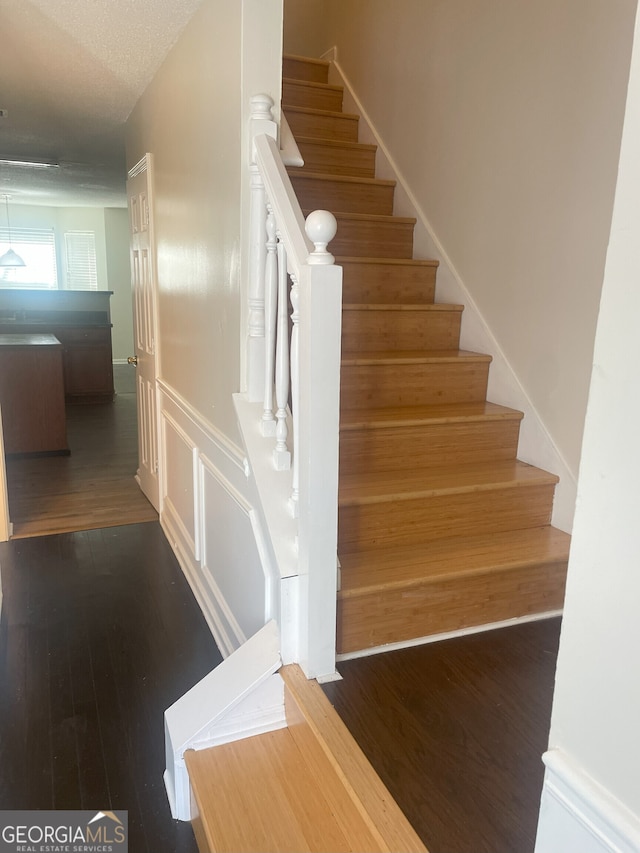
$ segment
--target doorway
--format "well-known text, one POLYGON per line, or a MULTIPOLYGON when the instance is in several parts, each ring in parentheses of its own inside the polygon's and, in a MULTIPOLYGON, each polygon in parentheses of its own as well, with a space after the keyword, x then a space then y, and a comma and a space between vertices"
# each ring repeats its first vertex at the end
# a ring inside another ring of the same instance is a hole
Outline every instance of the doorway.
POLYGON ((13 539, 157 520, 158 515, 141 491, 134 477, 138 466, 138 452, 135 369, 127 365, 115 364, 114 369, 115 397, 113 403, 70 405, 66 408, 68 442, 72 453, 68 456, 60 456, 8 459, 6 464, 10 517, 13 524, 13 539))

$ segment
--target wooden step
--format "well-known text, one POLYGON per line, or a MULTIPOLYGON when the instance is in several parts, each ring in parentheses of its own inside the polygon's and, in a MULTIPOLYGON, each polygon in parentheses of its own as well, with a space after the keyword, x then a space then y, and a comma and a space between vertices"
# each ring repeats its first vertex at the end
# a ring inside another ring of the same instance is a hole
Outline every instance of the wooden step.
POLYGON ((280 851, 319 851, 405 851, 426 853, 426 849, 315 681, 308 681, 298 666, 292 665, 279 670, 285 684, 286 728, 204 750, 186 752, 185 757, 192 788, 192 823, 200 851, 233 851, 237 853, 276 853, 280 851))
POLYGON ((336 261, 343 269, 343 301, 350 303, 432 303, 434 299, 436 276, 439 261, 431 260, 417 260, 410 258, 349 257, 337 256, 336 261))
MULTIPOLYGON (((344 213, 337 211, 335 214, 338 226, 336 236, 329 247, 333 255, 374 258, 395 258, 410 259, 413 251, 413 232, 416 220, 415 218, 344 213)), ((306 209, 302 211, 306 217, 312 209, 306 209)))
POLYGON ((384 548, 342 555, 342 588, 339 594, 338 615, 338 649, 341 654, 390 643, 413 639, 528 615, 553 611, 562 608, 570 538, 567 534, 548 526, 456 539, 446 539, 416 546, 384 548))
POLYGON ((388 407, 442 404, 483 401, 486 397, 486 391, 490 356, 461 350, 417 352, 360 353, 356 356, 347 354, 342 358, 341 383, 341 407, 360 409, 369 406, 381 408, 388 407))
POLYGON ((329 63, 328 61, 300 56, 291 54, 285 54, 283 58, 283 77, 300 80, 322 83, 327 83, 328 79, 329 63))
POLYGON ((322 139, 327 138, 354 142, 358 142, 358 128, 359 116, 348 113, 291 106, 283 109, 292 132, 295 138, 299 136, 322 139))
POLYGON ((282 104, 285 111, 289 106, 304 107, 323 110, 342 111, 343 87, 322 83, 298 80, 290 78, 283 78, 282 85, 282 104))
POLYGON ((317 139, 298 136, 296 141, 304 162, 303 170, 367 177, 375 177, 375 160, 377 147, 369 144, 336 140, 317 139))
POLYGON ((415 350, 438 350, 457 349, 459 345, 460 326, 463 306, 442 303, 432 304, 344 304, 342 318, 342 353, 353 353, 363 350, 374 352, 406 349, 415 350))
POLYGON ((521 462, 513 461, 462 467, 341 475, 339 487, 339 554, 379 547, 412 545, 454 536, 470 536, 546 525, 550 522, 556 476, 521 462))
POLYGON ((319 208, 337 212, 366 213, 389 216, 393 213, 393 201, 395 182, 368 178, 324 174, 320 173, 303 172, 291 167, 288 172, 297 197, 301 207, 313 209, 319 208))
POLYGON ((352 410, 341 411, 340 438, 340 475, 458 465, 462 466, 515 459, 522 412, 483 401, 475 403, 399 408, 352 410))

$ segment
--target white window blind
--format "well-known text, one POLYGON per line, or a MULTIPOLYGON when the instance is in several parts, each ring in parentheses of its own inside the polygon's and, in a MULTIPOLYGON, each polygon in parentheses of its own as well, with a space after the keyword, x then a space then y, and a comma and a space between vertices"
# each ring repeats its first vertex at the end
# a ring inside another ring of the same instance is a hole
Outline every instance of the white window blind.
POLYGON ((82 290, 97 290, 98 285, 97 278, 95 240, 95 233, 91 231, 70 231, 65 233, 65 244, 67 273, 65 285, 67 289, 82 290))
MULTIPOLYGON (((0 287, 11 288, 57 289, 58 285, 54 231, 51 229, 17 228, 11 227, 11 247, 25 262, 25 267, 7 268, 0 267, 0 287)), ((0 256, 9 249, 9 230, 5 227, 0 227, 0 256)))

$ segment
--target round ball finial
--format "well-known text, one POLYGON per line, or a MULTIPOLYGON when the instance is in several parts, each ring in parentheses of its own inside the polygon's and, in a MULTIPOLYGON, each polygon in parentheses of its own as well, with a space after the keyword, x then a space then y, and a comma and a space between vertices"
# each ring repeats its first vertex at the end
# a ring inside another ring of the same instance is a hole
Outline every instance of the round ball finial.
POLYGON ((251 108, 251 117, 254 119, 261 119, 272 120, 273 116, 271 111, 274 104, 273 100, 269 95, 263 94, 252 95, 250 100, 251 108))
POLYGON ((332 264, 335 260, 332 254, 327 251, 327 244, 335 237, 337 230, 337 222, 335 217, 330 211, 322 210, 314 210, 307 218, 305 224, 305 230, 308 237, 314 244, 314 251, 308 256, 308 264, 332 264))

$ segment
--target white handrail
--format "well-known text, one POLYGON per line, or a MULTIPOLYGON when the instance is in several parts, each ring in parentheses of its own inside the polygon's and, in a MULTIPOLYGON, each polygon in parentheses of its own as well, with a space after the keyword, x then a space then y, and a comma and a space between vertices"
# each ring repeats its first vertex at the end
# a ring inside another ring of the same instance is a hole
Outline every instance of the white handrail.
POLYGON ((254 137, 255 161, 262 178, 267 196, 271 204, 282 240, 287 247, 287 267, 290 274, 299 278, 301 264, 306 263, 308 256, 313 250, 313 245, 305 234, 305 220, 285 167, 282 161, 276 140, 264 133, 254 137))

